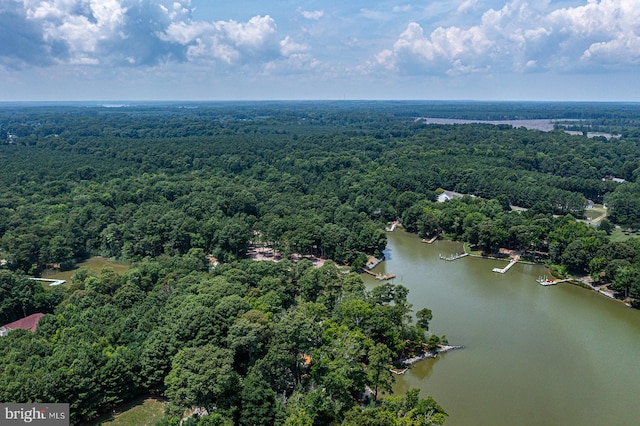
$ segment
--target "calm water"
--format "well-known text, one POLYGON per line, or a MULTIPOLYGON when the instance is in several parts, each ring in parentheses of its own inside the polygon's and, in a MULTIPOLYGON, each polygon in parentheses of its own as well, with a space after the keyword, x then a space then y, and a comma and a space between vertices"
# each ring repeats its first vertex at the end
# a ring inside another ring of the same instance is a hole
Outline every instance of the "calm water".
MULTIPOLYGON (((534 280, 545 273, 544 267, 518 264, 503 275, 491 272, 494 267, 505 267, 505 262, 466 257, 452 262, 439 261, 438 254, 449 255, 463 250, 459 244, 439 241, 431 245, 421 243, 416 236, 397 231, 388 234, 387 259, 374 270, 396 274, 395 284, 401 283, 410 289, 409 299, 415 310, 425 307, 432 309, 434 316, 430 330, 439 335, 446 334, 450 343, 465 345, 465 349, 445 354, 438 359, 421 361, 404 376, 398 378, 395 390, 402 392, 414 387, 421 388, 423 396, 431 395, 449 412, 448 425, 640 425, 640 416, 637 412, 640 393, 640 313, 594 292, 566 284, 543 288, 534 280)), ((371 285, 378 282, 372 279, 366 282, 371 285)))

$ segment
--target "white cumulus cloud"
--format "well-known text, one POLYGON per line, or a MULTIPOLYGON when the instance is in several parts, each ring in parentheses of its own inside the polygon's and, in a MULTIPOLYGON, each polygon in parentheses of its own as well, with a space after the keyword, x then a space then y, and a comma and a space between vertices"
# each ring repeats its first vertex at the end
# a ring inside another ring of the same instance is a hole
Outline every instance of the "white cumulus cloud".
POLYGON ((324 15, 325 14, 323 10, 313 10, 315 11, 300 10, 301 15, 306 19, 311 20, 320 20, 324 15))
MULTIPOLYGON (((379 67, 407 72, 431 72, 464 73, 491 70, 526 72, 538 70, 592 70, 630 67, 640 63, 640 9, 636 0, 587 0, 585 4, 573 7, 557 8, 549 1, 531 3, 525 0, 511 0, 498 9, 486 10, 476 24, 468 27, 449 26, 436 28, 428 32, 417 22, 410 22, 391 47, 380 51, 371 62, 379 67)), ((458 11, 465 11, 479 6, 477 1, 467 0, 461 4, 458 11)))
POLYGON ((384 51, 376 57, 377 62, 390 69, 399 68, 406 70, 431 68, 435 71, 471 70, 476 68, 479 58, 489 54, 493 44, 478 27, 472 27, 468 29, 463 29, 456 27, 443 28, 439 27, 426 37, 423 28, 417 23, 411 22, 391 48, 384 51))
POLYGON ((267 62, 279 59, 284 59, 307 50, 307 46, 293 41, 289 36, 279 37, 275 21, 269 15, 264 16, 255 16, 246 22, 228 21, 220 21, 211 23, 201 22, 185 22, 173 23, 160 35, 162 39, 168 42, 177 43, 187 48, 187 55, 190 60, 205 59, 211 59, 218 60, 229 65, 257 61, 267 62))
POLYGON ((229 65, 265 64, 278 59, 286 60, 288 56, 306 49, 289 38, 279 34, 273 17, 257 15, 244 22, 232 20, 198 21, 192 18, 193 7, 190 0, 10 0, 0 0, 0 40, 4 41, 0 47, 0 65, 16 68, 29 65, 73 64, 140 65, 153 65, 166 62, 211 61, 229 65))

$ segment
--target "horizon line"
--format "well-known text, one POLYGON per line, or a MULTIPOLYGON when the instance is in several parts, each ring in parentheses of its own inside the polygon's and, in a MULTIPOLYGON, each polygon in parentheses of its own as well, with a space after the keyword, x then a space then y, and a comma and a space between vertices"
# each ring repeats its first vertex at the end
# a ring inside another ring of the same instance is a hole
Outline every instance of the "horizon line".
POLYGON ((637 104, 640 104, 640 100, 545 100, 523 99, 516 100, 512 99, 424 99, 417 98, 413 99, 372 98, 350 99, 335 98, 298 99, 272 98, 274 99, 169 99, 110 99, 62 100, 0 100, 0 104, 57 104, 55 103, 78 104, 97 103, 115 106, 126 106, 125 103, 133 103, 137 104, 144 103, 265 103, 269 102, 286 103, 301 102, 299 103, 314 102, 370 102, 374 103, 381 102, 414 102, 427 103, 431 102, 436 103, 577 103, 637 104))

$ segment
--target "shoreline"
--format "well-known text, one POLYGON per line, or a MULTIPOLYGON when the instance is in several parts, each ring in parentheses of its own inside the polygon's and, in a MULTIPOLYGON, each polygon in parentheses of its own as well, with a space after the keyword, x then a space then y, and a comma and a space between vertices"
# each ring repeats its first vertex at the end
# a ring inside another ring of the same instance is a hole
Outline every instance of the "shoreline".
POLYGON ((422 360, 432 358, 437 358, 441 354, 449 352, 455 350, 464 349, 464 346, 460 345, 442 345, 436 350, 426 351, 419 355, 409 358, 401 360, 399 363, 406 367, 402 370, 398 370, 390 369, 393 374, 399 375, 403 375, 414 364, 422 360))
POLYGON ((580 287, 594 291, 615 301, 621 303, 630 308, 633 308, 631 304, 615 297, 615 294, 612 292, 603 290, 586 280, 579 278, 571 276, 565 282, 571 285, 575 285, 580 287))
POLYGON ((420 355, 410 358, 408 358, 402 361, 402 364, 408 366, 412 365, 419 361, 430 358, 435 358, 441 354, 449 352, 455 350, 463 349, 465 347, 461 345, 443 345, 436 350, 432 351, 425 351, 420 355))
MULTIPOLYGON (((563 282, 581 287, 599 293, 599 294, 622 304, 630 308, 634 308, 631 304, 615 297, 613 292, 603 290, 591 283, 583 277, 568 276, 563 282)), ((493 260, 504 260, 513 259, 513 257, 506 257, 486 256, 472 253, 466 251, 465 242, 460 242, 463 245, 464 252, 470 257, 493 260)), ((522 260, 518 259, 518 263, 544 266, 551 272, 551 270, 543 263, 538 263, 527 260, 522 260)), ((457 242, 460 241, 445 239, 442 241, 457 242)))

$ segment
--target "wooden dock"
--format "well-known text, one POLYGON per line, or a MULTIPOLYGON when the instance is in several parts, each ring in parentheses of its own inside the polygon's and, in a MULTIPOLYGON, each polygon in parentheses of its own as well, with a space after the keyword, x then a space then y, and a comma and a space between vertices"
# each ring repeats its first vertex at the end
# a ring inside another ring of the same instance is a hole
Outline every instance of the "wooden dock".
POLYGON ((560 283, 573 281, 572 280, 571 278, 565 279, 559 279, 551 280, 553 279, 548 279, 547 276, 541 276, 536 280, 540 285, 545 286, 549 286, 558 284, 560 283))
POLYGON ((506 267, 502 268, 493 268, 493 272, 501 273, 503 274, 505 273, 512 267, 517 263, 517 259, 512 259, 506 267))
POLYGON ((446 257, 440 254, 439 257, 442 260, 449 261, 453 261, 467 256, 470 254, 466 253, 460 254, 456 253, 455 255, 452 255, 448 257, 446 257))
POLYGON ((385 274, 377 273, 377 274, 367 269, 364 269, 363 267, 362 271, 366 273, 375 277, 376 279, 381 280, 389 280, 395 278, 395 275, 393 274, 385 274))
POLYGON ((393 232, 398 225, 400 225, 400 222, 398 221, 393 221, 390 226, 389 226, 384 229, 388 232, 393 232))
POLYGON ((549 286, 557 284, 557 281, 555 280, 548 279, 545 275, 544 277, 540 277, 535 281, 538 282, 540 285, 545 286, 549 286))
POLYGON ((426 239, 422 239, 421 242, 429 244, 431 244, 438 238, 438 234, 435 235, 435 236, 428 240, 426 239))

